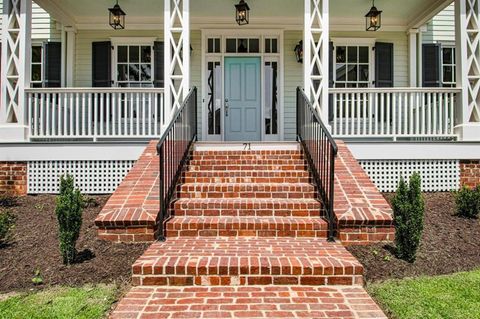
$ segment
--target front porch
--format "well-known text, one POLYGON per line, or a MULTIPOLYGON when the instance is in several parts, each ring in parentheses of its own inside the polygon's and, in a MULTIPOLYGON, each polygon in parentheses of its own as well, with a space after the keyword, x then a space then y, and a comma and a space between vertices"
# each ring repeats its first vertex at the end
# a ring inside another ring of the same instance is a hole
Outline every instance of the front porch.
POLYGON ((100 3, 87 1, 80 7, 72 1, 62 2, 61 10, 56 2, 38 0, 40 4, 64 25, 65 38, 60 47, 61 69, 58 74, 49 69, 44 72, 50 76, 58 75, 58 82, 49 79, 42 84, 45 88, 32 88, 29 63, 17 63, 30 60, 29 1, 5 1, 6 8, 4 20, 19 25, 18 31, 6 22, 3 30, 6 48, 4 55, 2 106, 1 128, 3 142, 49 142, 146 141, 160 137, 191 87, 197 86, 199 90, 197 122, 199 139, 206 141, 232 141, 228 134, 237 122, 253 123, 254 135, 246 135, 247 126, 242 128, 245 141, 288 141, 296 139, 295 92, 297 86, 303 87, 323 120, 328 125, 334 137, 349 140, 376 141, 478 141, 478 96, 476 89, 477 76, 474 31, 475 1, 457 0, 457 79, 456 88, 423 87, 421 26, 447 5, 450 1, 408 1, 401 10, 388 3, 378 3, 384 11, 384 22, 379 32, 365 32, 362 12, 369 8, 369 3, 340 3, 325 1, 284 1, 283 6, 268 2, 251 4, 253 16, 248 27, 240 28, 229 18, 234 4, 212 0, 212 8, 205 8, 194 2, 173 0, 137 7, 123 6, 129 12, 126 30, 118 31, 109 30, 102 17, 91 16, 90 11, 103 13, 100 3), (255 111, 243 119, 228 111, 234 92, 227 88, 229 73, 225 59, 258 58, 257 82, 253 88, 259 93, 255 111), (297 62, 292 49, 303 39, 303 64, 297 62))

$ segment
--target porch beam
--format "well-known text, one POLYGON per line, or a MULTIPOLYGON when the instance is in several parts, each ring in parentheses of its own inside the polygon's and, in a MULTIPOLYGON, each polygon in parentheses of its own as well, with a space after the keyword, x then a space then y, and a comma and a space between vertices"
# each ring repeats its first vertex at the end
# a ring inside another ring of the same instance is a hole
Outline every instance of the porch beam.
POLYGON ((303 42, 304 48, 304 86, 307 97, 309 97, 314 107, 319 113, 325 124, 328 123, 328 106, 329 54, 329 0, 305 0, 304 9, 304 38, 303 42))
POLYGON ((463 141, 480 141, 480 0, 455 0, 455 7, 456 44, 457 82, 457 87, 462 90, 457 99, 457 114, 458 114, 456 130, 463 141))
POLYGON ((31 36, 32 6, 32 0, 4 0, 2 36, 1 98, 0 115, 0 136, 2 136, 2 140, 21 141, 26 139, 26 112, 25 89, 30 86, 31 36))
POLYGON ((190 87, 190 25, 189 0, 165 0, 164 15, 164 39, 165 47, 164 51, 165 57, 165 104, 172 115, 175 110, 179 108, 188 94, 190 87))
POLYGON ((47 12, 48 12, 51 17, 57 21, 61 22, 63 25, 70 26, 75 26, 76 22, 74 18, 68 13, 64 10, 59 2, 61 3, 61 1, 51 0, 35 0, 36 3, 43 9, 47 12))
POLYGON ((407 26, 407 30, 416 28, 420 28, 451 4, 453 0, 437 0, 426 8, 421 13, 414 16, 407 26))

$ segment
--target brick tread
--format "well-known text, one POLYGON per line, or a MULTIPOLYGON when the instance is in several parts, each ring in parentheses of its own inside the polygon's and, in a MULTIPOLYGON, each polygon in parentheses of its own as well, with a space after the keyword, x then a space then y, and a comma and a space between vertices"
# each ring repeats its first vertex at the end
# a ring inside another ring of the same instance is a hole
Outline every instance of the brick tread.
POLYGON ((203 165, 190 165, 189 167, 190 171, 292 171, 296 171, 307 170, 307 164, 287 165, 280 164, 274 165, 266 165, 262 164, 256 165, 238 165, 234 164, 218 165, 217 164, 213 165, 207 165, 201 164, 203 165))
POLYGON ((132 288, 110 316, 111 319, 150 318, 326 318, 349 319, 357 318, 370 319, 387 319, 379 307, 362 287, 346 287, 288 286, 210 287, 161 287, 145 286, 132 288))
POLYGON ((193 159, 190 161, 190 165, 195 166, 199 166, 206 165, 204 166, 219 165, 236 165, 240 166, 244 165, 248 166, 257 165, 305 165, 305 161, 302 159, 271 159, 267 158, 263 159, 245 159, 229 159, 228 160, 216 159, 207 160, 205 159, 199 160, 193 159))
POLYGON ((203 199, 191 198, 193 199, 180 199, 174 203, 174 215, 179 216, 260 216, 299 217, 316 217, 320 216, 321 203, 314 199, 262 199, 244 198, 240 199, 236 198, 232 199, 213 199, 209 198, 203 199))
POLYGON ((329 243, 323 239, 312 238, 261 237, 257 238, 247 237, 182 237, 178 238, 170 238, 165 242, 154 243, 133 265, 133 285, 262 285, 281 284, 322 285, 328 284, 353 285, 362 283, 363 267, 341 244, 329 243))
POLYGON ((305 183, 187 183, 179 186, 179 198, 316 198, 315 189, 313 185, 305 183))
POLYGON ((259 155, 269 155, 267 156, 276 155, 303 155, 301 150, 296 150, 248 150, 243 151, 235 150, 228 150, 230 151, 222 150, 217 150, 213 151, 194 151, 192 154, 193 157, 198 156, 231 156, 229 155, 237 156, 241 156, 248 155, 246 156, 259 155))
POLYGON ((223 217, 176 217, 167 223, 167 237, 188 237, 207 236, 211 237, 224 236, 277 237, 326 237, 328 223, 324 220, 320 218, 302 218, 280 217, 257 217, 253 218, 239 217, 223 217))
POLYGON ((280 160, 285 159, 289 160, 294 159, 304 159, 304 155, 300 153, 294 154, 281 154, 273 155, 251 154, 245 154, 241 155, 237 154, 233 154, 225 155, 227 154, 208 155, 204 155, 196 153, 192 153, 191 159, 196 160, 235 160, 239 159, 248 160, 254 160, 265 159, 280 160))

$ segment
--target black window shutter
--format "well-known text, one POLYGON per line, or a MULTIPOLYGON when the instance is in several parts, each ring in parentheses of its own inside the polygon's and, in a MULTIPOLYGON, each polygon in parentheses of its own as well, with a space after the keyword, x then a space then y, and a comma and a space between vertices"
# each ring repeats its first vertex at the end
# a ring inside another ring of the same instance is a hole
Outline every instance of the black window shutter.
POLYGON ((375 46, 375 87, 394 87, 394 45, 391 43, 385 43, 377 42, 375 46))
POLYGON ((107 41, 102 42, 92 42, 92 87, 112 87, 111 65, 112 47, 111 42, 107 41))
POLYGON ((61 42, 47 42, 43 44, 44 50, 44 86, 48 88, 61 87, 61 42))
POLYGON ((423 87, 441 87, 441 44, 423 44, 423 49, 422 58, 423 64, 422 69, 423 87))
POLYGON ((154 44, 154 87, 158 88, 162 88, 165 86, 164 75, 164 42, 159 42, 155 41, 154 44))
MULTIPOLYGON (((334 61, 334 46, 333 42, 329 42, 329 88, 333 88, 335 83, 334 76, 334 66, 335 68, 334 61)), ((333 99, 333 95, 329 94, 329 122, 333 121, 333 110, 334 104, 333 99)))

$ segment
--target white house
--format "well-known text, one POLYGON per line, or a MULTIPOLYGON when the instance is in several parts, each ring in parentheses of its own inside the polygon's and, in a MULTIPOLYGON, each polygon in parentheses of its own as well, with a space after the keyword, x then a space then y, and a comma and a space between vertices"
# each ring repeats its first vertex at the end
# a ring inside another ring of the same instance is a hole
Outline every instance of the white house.
POLYGON ((474 183, 474 177, 460 174, 472 171, 480 156, 480 101, 478 96, 480 81, 478 30, 480 14, 477 0, 406 0, 400 6, 397 2, 377 0, 374 5, 382 11, 380 29, 366 32, 366 14, 372 6, 371 1, 285 0, 249 0, 249 23, 241 26, 236 22, 234 1, 216 0, 118 1, 125 14, 125 29, 113 29, 109 24, 109 11, 114 1, 28 0, 3 0, 0 126, 0 162, 9 177, 15 168, 24 171, 25 179, 5 180, 2 189, 14 185, 29 193, 56 192, 58 175, 65 170, 74 172, 83 190, 92 193, 111 193, 131 167, 148 141, 160 137, 191 88, 198 87, 197 106, 198 140, 215 142, 273 142, 296 140, 296 88, 302 87, 333 136, 344 141, 381 190, 393 191, 400 174, 422 171, 425 190, 448 190, 458 188, 461 181, 474 183), (255 98, 248 103, 233 102, 242 89, 255 98), (449 30, 442 31, 441 26, 446 18, 449 30))

